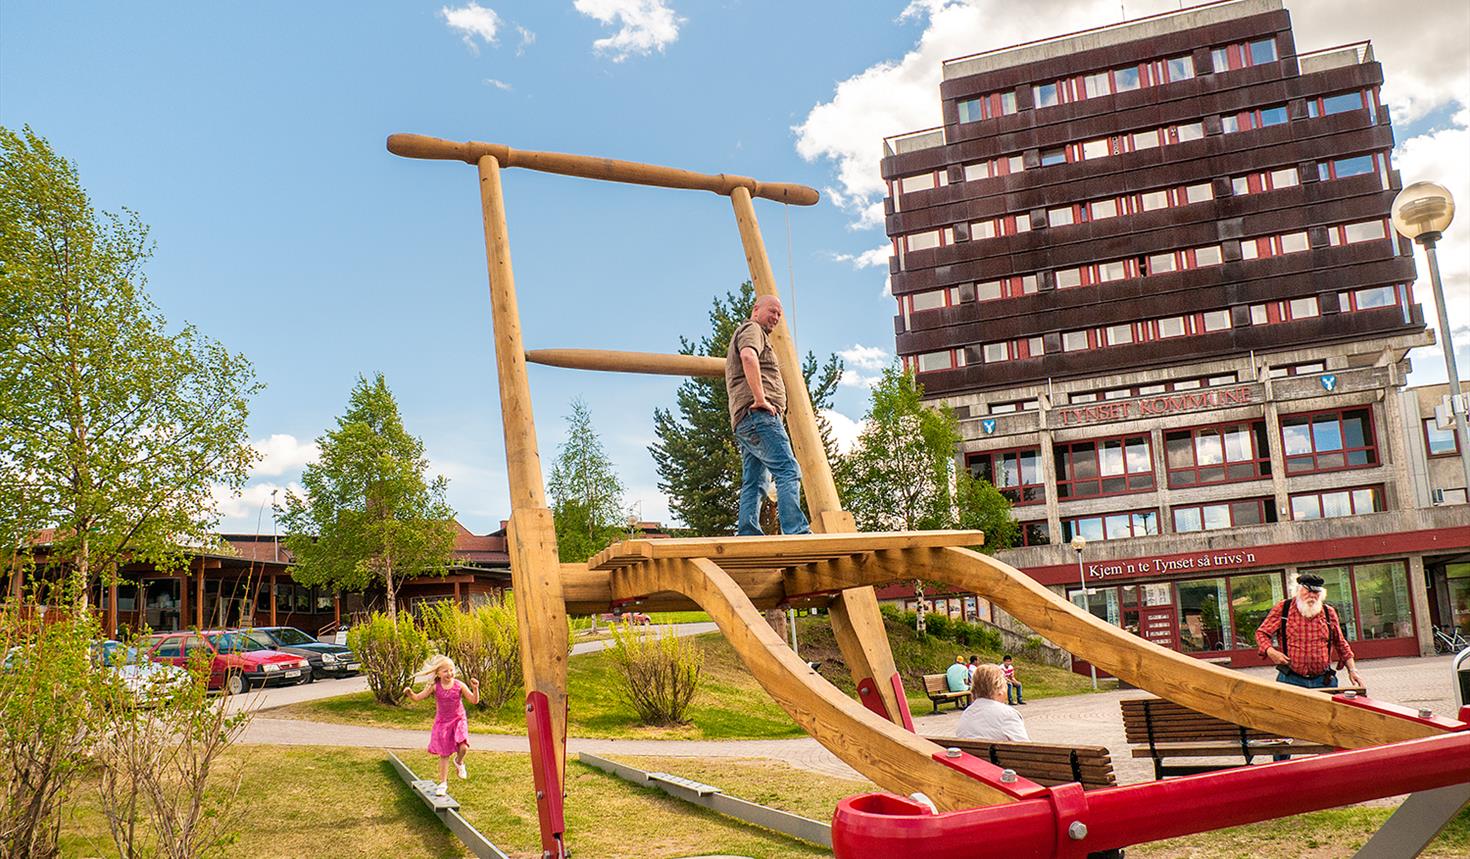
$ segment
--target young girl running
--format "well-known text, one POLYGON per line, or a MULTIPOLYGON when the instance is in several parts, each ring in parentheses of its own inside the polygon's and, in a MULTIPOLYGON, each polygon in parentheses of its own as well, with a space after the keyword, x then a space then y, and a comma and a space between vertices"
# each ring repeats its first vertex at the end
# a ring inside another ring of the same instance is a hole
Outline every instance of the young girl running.
POLYGON ((462 779, 468 778, 464 762, 469 738, 466 712, 463 705, 463 699, 474 705, 479 702, 479 680, 472 678, 468 686, 455 678, 456 668, 450 657, 441 654, 430 657, 416 676, 429 675, 432 679, 431 685, 417 693, 407 686, 404 691, 413 701, 419 701, 433 694, 436 702, 436 713, 427 751, 440 757, 439 780, 435 790, 437 796, 447 795, 447 781, 450 758, 454 758, 457 774, 462 779))

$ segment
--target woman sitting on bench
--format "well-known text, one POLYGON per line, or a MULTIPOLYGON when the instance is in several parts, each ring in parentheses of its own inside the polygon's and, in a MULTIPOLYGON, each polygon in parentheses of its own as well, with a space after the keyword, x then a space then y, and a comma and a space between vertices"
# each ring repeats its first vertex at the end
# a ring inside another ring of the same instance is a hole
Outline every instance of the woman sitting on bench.
POLYGON ((964 711, 955 729, 955 737, 1017 742, 1030 741, 1029 735, 1018 712, 1006 702, 1006 680, 1000 665, 986 664, 978 667, 974 674, 972 686, 973 703, 964 711))

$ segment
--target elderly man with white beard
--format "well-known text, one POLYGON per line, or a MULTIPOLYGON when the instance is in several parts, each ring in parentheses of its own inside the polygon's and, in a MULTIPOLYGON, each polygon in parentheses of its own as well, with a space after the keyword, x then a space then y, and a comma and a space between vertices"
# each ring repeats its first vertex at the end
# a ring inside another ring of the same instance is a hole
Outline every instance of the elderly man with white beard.
POLYGON ((1256 641, 1260 655, 1271 660, 1278 668, 1277 682, 1308 688, 1337 687, 1337 676, 1332 667, 1334 651, 1340 668, 1346 667, 1351 683, 1356 686, 1364 685, 1356 668, 1354 655, 1343 633, 1336 610, 1324 602, 1323 579, 1317 575, 1306 573, 1297 576, 1297 594, 1272 608, 1256 632, 1256 641))

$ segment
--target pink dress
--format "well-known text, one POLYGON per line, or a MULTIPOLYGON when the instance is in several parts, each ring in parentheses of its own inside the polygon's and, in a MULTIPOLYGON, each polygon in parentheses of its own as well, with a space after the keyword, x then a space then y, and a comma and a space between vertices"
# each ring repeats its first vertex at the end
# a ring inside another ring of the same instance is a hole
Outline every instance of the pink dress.
POLYGON ((436 679, 433 686, 436 705, 436 714, 427 750, 431 755, 446 756, 455 754, 460 744, 467 745, 469 736, 466 713, 462 701, 460 688, 457 680, 448 690, 436 679))

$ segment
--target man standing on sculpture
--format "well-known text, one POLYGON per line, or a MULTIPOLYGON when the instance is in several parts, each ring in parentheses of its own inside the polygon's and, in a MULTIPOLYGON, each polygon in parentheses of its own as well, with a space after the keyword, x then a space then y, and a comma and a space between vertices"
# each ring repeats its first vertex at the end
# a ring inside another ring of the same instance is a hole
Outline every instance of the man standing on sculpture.
POLYGON ((725 373, 732 428, 742 456, 742 481, 739 499, 737 535, 759 535, 763 533, 759 520, 761 498, 767 472, 771 475, 777 489, 777 509, 782 532, 786 534, 810 533, 807 519, 800 508, 799 495, 801 474, 781 418, 786 406, 785 386, 768 336, 782 318, 782 305, 776 296, 761 296, 756 299, 749 319, 735 330, 727 353, 725 373))

